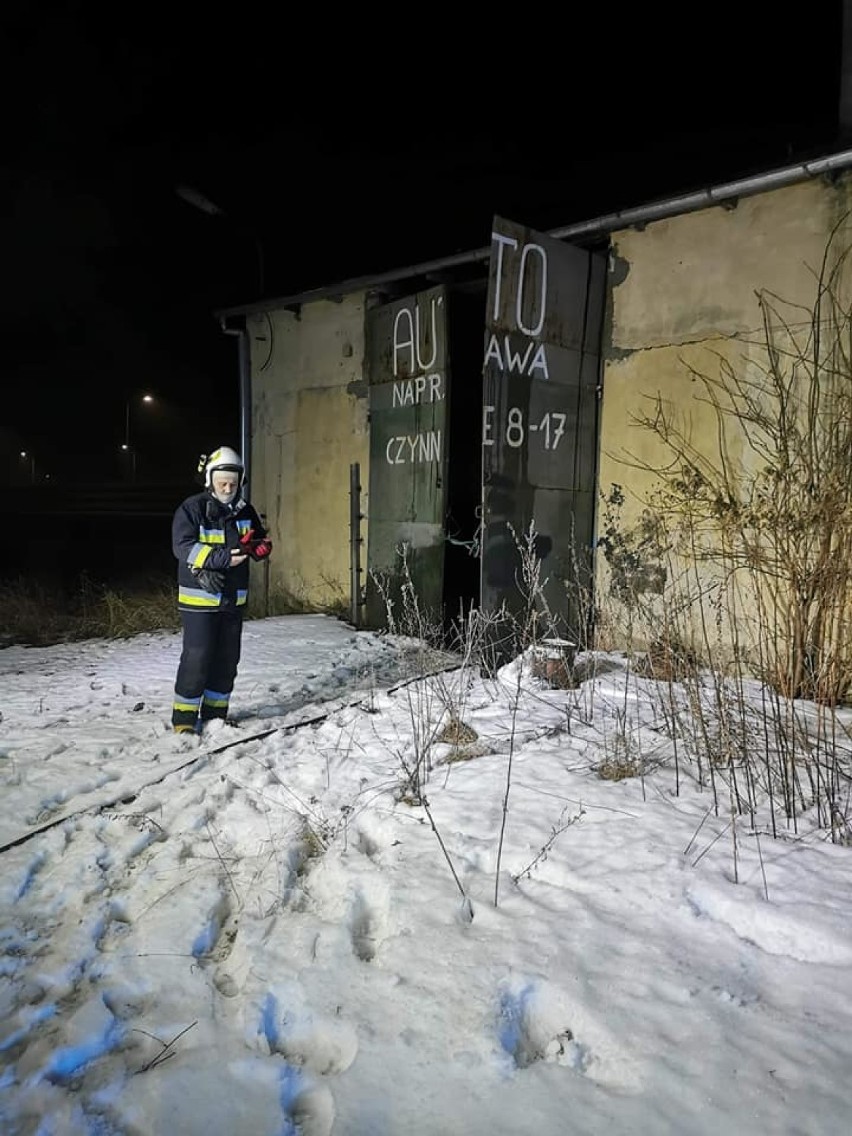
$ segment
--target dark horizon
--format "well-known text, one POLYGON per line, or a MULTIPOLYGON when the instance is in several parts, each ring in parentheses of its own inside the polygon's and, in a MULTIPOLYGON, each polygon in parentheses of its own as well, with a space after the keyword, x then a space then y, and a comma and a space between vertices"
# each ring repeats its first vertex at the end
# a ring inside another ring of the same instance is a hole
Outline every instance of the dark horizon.
POLYGON ((467 76, 467 83, 438 82, 416 95, 397 71, 380 48, 351 52, 344 36, 330 43, 327 64, 314 84, 280 65, 274 42, 264 45, 260 31, 226 29, 203 50, 176 27, 170 40, 138 28, 124 34, 72 9, 7 16, 8 80, 17 84, 17 111, 5 139, 3 344, 6 399, 0 426, 0 477, 22 485, 35 469, 56 479, 131 479, 124 444, 129 401, 138 479, 192 478, 198 454, 221 443, 240 445, 236 344, 215 324, 216 309, 401 268, 486 246, 494 214, 543 231, 811 157, 840 145, 841 5, 832 3, 830 16, 790 33, 746 23, 702 32, 702 47, 673 38, 637 48, 633 65, 559 47, 536 48, 537 71, 513 65, 513 53, 469 55, 466 45, 444 46, 447 67, 467 76), (184 185, 220 211, 206 212, 177 192, 184 185), (477 65, 488 82, 481 89, 469 86, 477 65))

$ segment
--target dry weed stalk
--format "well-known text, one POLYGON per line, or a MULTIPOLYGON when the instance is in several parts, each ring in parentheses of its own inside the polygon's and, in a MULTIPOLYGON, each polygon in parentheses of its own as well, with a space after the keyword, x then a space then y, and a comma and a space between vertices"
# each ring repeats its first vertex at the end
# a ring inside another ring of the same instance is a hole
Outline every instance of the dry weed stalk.
POLYGON ((756 294, 762 325, 740 364, 729 350, 717 352, 714 374, 685 365, 715 426, 715 446, 696 439, 678 412, 658 394, 634 421, 655 437, 663 454, 658 462, 625 461, 654 476, 656 488, 646 499, 646 510, 632 530, 625 531, 614 514, 625 500, 616 486, 605 503, 602 545, 610 577, 610 597, 626 610, 628 630, 657 628, 648 653, 648 669, 662 678, 661 715, 701 784, 709 784, 719 811, 718 777, 724 778, 732 822, 767 802, 775 835, 779 810, 794 829, 802 812, 813 807, 819 824, 839 838, 850 812, 850 748, 834 711, 852 690, 852 312, 849 249, 838 246, 847 218, 843 217, 827 242, 810 307, 788 304, 767 289, 756 294), (681 644, 692 650, 695 666, 678 667, 681 644), (763 681, 757 696, 747 694, 747 684, 754 678, 763 681))
POLYGON ((767 289, 756 295, 762 324, 758 342, 749 343, 750 354, 739 366, 717 351, 717 371, 710 375, 687 363, 687 370, 700 389, 697 400, 709 408, 716 427, 717 447, 713 450, 694 441, 688 428, 660 395, 635 421, 658 438, 666 455, 655 469, 641 463, 659 481, 658 511, 668 524, 688 532, 693 560, 706 566, 726 587, 735 579, 741 595, 748 595, 750 642, 744 645, 752 663, 764 667, 763 677, 785 698, 807 698, 832 707, 847 696, 852 684, 852 413, 852 306, 850 302, 849 248, 836 247, 845 217, 833 231, 815 279, 815 298, 809 308, 787 303, 767 289))

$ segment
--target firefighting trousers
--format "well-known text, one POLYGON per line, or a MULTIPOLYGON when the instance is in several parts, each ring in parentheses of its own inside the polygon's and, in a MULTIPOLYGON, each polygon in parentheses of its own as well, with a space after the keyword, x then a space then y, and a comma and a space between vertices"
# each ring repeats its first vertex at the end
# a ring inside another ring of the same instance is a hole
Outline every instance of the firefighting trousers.
POLYGON ((182 611, 183 637, 182 650, 175 683, 172 723, 176 729, 196 730, 200 721, 226 717, 239 662, 243 619, 242 613, 214 611, 182 611))

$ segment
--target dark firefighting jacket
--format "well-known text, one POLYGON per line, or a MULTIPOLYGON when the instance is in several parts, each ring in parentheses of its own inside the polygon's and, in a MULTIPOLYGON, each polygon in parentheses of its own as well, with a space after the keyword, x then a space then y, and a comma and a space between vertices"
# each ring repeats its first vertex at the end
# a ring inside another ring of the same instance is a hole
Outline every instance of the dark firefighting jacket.
POLYGON ((178 563, 178 607, 184 610, 241 610, 247 601, 249 582, 249 558, 234 567, 230 566, 230 550, 240 547, 240 540, 249 533, 255 538, 266 536, 266 531, 255 509, 239 495, 231 505, 223 505, 208 490, 185 499, 175 512, 172 527, 172 548, 178 563))

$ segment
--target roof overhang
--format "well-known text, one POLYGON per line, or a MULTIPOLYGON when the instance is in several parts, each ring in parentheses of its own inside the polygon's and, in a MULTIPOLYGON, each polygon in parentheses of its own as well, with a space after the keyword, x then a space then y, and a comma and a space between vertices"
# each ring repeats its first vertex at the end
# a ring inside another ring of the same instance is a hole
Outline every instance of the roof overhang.
MULTIPOLYGON (((645 226, 651 222, 715 206, 731 207, 741 198, 818 177, 834 177, 852 166, 852 150, 846 149, 817 158, 692 192, 596 217, 549 231, 550 237, 582 244, 594 242, 620 230, 645 226)), ((223 323, 229 318, 285 309, 298 311, 303 305, 321 300, 338 301, 353 293, 391 291, 405 282, 420 280, 436 282, 462 270, 470 270, 488 262, 491 251, 490 246, 400 268, 376 275, 351 278, 328 285, 289 295, 270 298, 218 310, 213 314, 223 323)))

